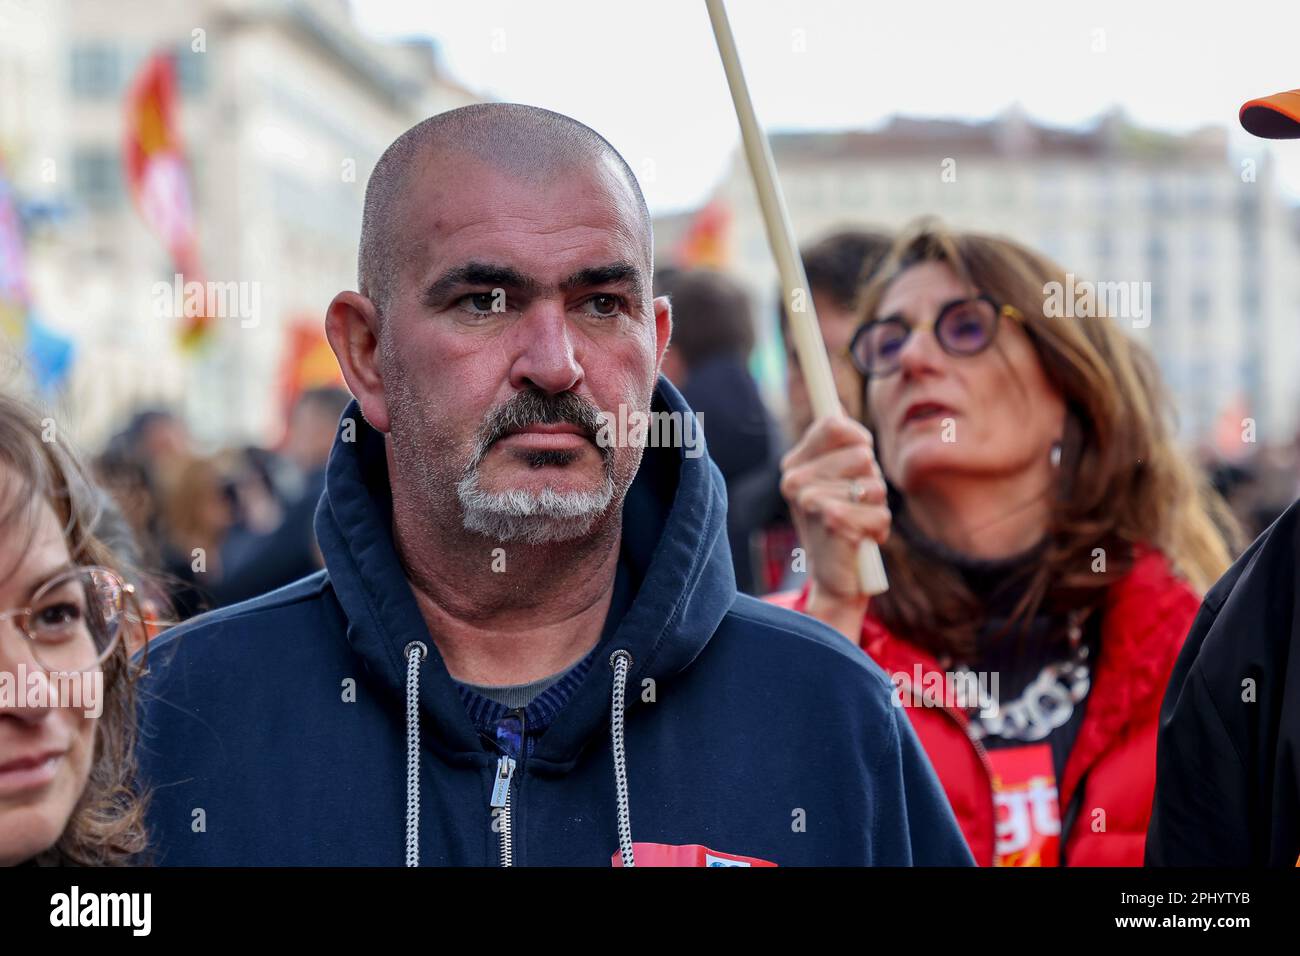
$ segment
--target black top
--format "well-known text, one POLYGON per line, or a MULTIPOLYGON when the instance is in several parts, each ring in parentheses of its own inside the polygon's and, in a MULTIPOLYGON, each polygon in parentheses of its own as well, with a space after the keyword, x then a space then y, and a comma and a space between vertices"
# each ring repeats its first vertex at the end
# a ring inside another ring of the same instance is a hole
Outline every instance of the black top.
POLYGON ((708 455, 722 473, 728 492, 728 537, 738 589, 746 593, 755 593, 757 583, 749 552, 751 535, 765 523, 764 516, 753 508, 749 493, 737 491, 774 465, 780 453, 777 432, 763 402, 756 383, 741 360, 728 356, 714 356, 691 369, 680 391, 696 415, 707 441, 708 455))
POLYGON ((1208 593, 1177 660, 1162 704, 1157 750, 1157 781, 1146 847, 1147 866, 1268 866, 1292 868, 1300 861, 1300 688, 1300 501, 1263 533, 1208 593))

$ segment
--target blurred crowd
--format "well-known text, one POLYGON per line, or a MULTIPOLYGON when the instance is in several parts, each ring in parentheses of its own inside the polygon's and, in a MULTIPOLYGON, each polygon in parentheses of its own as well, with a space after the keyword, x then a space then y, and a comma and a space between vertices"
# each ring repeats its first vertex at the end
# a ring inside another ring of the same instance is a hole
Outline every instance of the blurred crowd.
POLYGON ((1202 450, 1197 457, 1208 476, 1211 484, 1224 498, 1250 539, 1255 538, 1273 523, 1291 503, 1300 497, 1300 432, 1287 444, 1253 444, 1244 456, 1227 458, 1210 449, 1202 450))
POLYGON ((342 388, 324 387, 303 391, 291 409, 283 442, 276 450, 247 445, 205 454, 197 449, 182 418, 167 408, 139 410, 92 463, 94 475, 115 501, 128 534, 120 537, 132 565, 150 571, 171 614, 177 620, 265 593, 315 571, 322 566, 313 528, 314 511, 324 486, 325 468, 341 415, 351 396, 342 388))
MULTIPOLYGON (((38 688, 62 675, 107 688, 101 711, 28 701, 0 706, 0 794, 48 790, 42 815, 0 812, 0 864, 122 863, 157 848, 169 864, 384 862, 386 828, 356 825, 357 793, 396 807, 403 751, 347 736, 406 726, 405 862, 419 866, 421 782, 438 807, 434 862, 477 859, 485 779, 501 865, 514 865, 510 810, 530 753, 569 781, 529 800, 554 820, 575 812, 547 805, 563 793, 602 793, 587 738, 608 741, 616 805, 607 820, 531 846, 534 861, 634 863, 634 853, 685 847, 631 841, 626 757, 666 756, 671 764, 638 778, 640 807, 668 807, 683 782, 707 795, 769 785, 768 810, 820 780, 819 818, 840 821, 814 841, 759 806, 720 836, 755 863, 1079 866, 1261 861, 1293 867, 1300 844, 1285 755, 1296 751, 1272 682, 1238 677, 1278 672, 1290 609, 1300 483, 1300 438, 1256 442, 1249 413, 1226 412, 1216 444, 1188 447, 1154 352, 1099 309, 1063 316, 1046 304, 1046 290, 1074 282, 1064 265, 1009 236, 953 231, 927 216, 895 236, 848 227, 800 249, 807 285, 765 318, 733 276, 701 267, 660 268, 653 319, 645 322, 643 266, 609 265, 609 235, 654 244, 636 177, 615 186, 607 141, 574 120, 518 104, 480 104, 416 126, 383 154, 368 185, 356 292, 334 298, 328 324, 347 381, 392 413, 384 428, 339 429, 352 397, 338 386, 299 393, 275 447, 204 448, 175 409, 140 408, 89 462, 47 433, 42 410, 0 388, 0 675, 34 665, 38 688), (460 314, 424 327, 425 313, 398 308, 377 327, 390 295, 417 302, 389 270, 406 205, 423 215, 445 202, 448 220, 512 233, 519 203, 561 226, 523 229, 500 265, 478 263, 483 241, 451 228, 447 256, 469 262, 419 293, 425 310, 460 314), (603 486, 587 448, 550 425, 592 430, 592 412, 568 392, 649 396, 659 357, 659 405, 698 416, 710 456, 703 463, 659 446, 605 453, 603 486), (250 644, 269 640, 309 686, 362 666, 389 693, 285 698, 281 667, 243 668, 250 644), (786 348, 786 395, 770 407, 753 368, 759 327, 776 324, 786 348), (149 637, 176 622, 278 590, 325 567, 331 586, 301 588, 196 622, 150 660, 149 637), (812 300, 831 375, 805 382, 790 331, 814 338, 800 295, 812 300), (671 679, 674 704, 636 709, 624 749, 626 691, 671 679), (256 803, 258 820, 196 841, 191 808, 229 820, 256 803), (586 306, 581 348, 556 347, 554 317, 586 306), (502 406, 476 385, 507 369, 515 396, 502 406), (483 541, 511 542, 511 579, 496 548, 489 566, 470 557, 483 541), (523 291, 524 304, 499 317, 498 283, 523 291), (342 755, 351 763, 341 786, 314 788, 342 755), (861 571, 876 546, 889 586, 861 571), (493 482, 497 458, 528 484, 493 482), (1184 692, 1208 696, 1167 719, 1184 692), (1256 818, 1282 821, 1268 834, 1244 827, 1256 818), (261 719, 281 725, 269 752, 261 719), (1249 561, 1233 561, 1270 524, 1249 561), (833 388, 845 415, 825 414, 833 388), (477 437, 476 457, 454 460, 477 437)), ((643 833, 717 830, 708 799, 697 817, 651 819, 643 833)))
MULTIPOLYGON (((94 475, 117 503, 124 526, 121 542, 133 564, 154 573, 177 621, 272 590, 322 567, 312 523, 338 421, 351 396, 339 386, 306 390, 293 405, 280 448, 234 447, 203 454, 196 447, 181 416, 163 407, 139 410, 93 462, 94 475)), ((729 537, 739 590, 758 595, 799 588, 805 573, 790 557, 798 543, 786 502, 780 491, 781 457, 808 428, 813 416, 783 310, 777 315, 787 355, 788 389, 786 406, 779 414, 768 408, 749 366, 759 317, 747 291, 727 274, 712 269, 667 267, 656 273, 656 294, 671 297, 675 330, 662 369, 701 418, 710 456, 724 476, 729 498, 729 537)), ((803 263, 842 405, 854 419, 862 416, 863 380, 849 359, 848 345, 858 324, 854 300, 890 250, 891 236, 848 228, 823 237, 802 250, 803 263)), ((1225 499, 1251 541, 1300 495, 1300 437, 1288 443, 1243 445, 1247 453, 1227 459, 1205 445, 1195 455, 1213 486, 1225 499)))
MULTIPOLYGON (((765 405, 747 364, 755 339, 756 313, 746 290, 726 274, 712 269, 666 269, 656 275, 656 293, 671 296, 674 326, 672 344, 662 369, 700 416, 710 455, 721 470, 728 487, 731 548, 740 590, 759 595, 798 588, 804 576, 790 556, 797 543, 787 505, 779 490, 781 456, 807 430, 813 416, 783 309, 778 313, 789 378, 786 412, 778 419, 765 405)), ((893 238, 872 230, 844 229, 825 236, 802 249, 803 264, 841 402, 851 418, 862 419, 864 382, 849 359, 849 344, 859 323, 854 307, 859 293, 888 255, 893 238)), ((1289 444, 1242 443, 1242 452, 1228 459, 1206 444, 1194 456, 1216 490, 1225 498, 1249 542, 1264 530, 1300 495, 1300 433, 1289 444)))

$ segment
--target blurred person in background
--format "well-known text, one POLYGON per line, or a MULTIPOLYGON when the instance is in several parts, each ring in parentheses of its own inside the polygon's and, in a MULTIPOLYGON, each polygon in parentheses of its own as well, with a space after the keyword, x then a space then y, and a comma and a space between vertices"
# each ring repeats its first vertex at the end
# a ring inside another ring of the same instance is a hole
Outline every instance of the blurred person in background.
POLYGON ((172 478, 163 490, 162 511, 163 544, 161 550, 161 569, 170 591, 169 595, 177 620, 183 620, 223 603, 221 590, 225 568, 223 549, 233 518, 225 478, 212 458, 194 457, 176 465, 172 478))
MULTIPOLYGON (((850 358, 849 344, 858 325, 856 301, 864 285, 883 261, 891 248, 891 237, 882 232, 852 228, 830 233, 800 251, 820 329, 829 357, 839 399, 849 418, 861 418, 862 381, 850 358)), ((783 304, 778 313, 787 358, 789 403, 789 432, 792 442, 801 438, 813 421, 811 405, 790 332, 788 319, 783 304)))
POLYGON ((232 523, 224 551, 228 565, 232 567, 255 555, 264 537, 274 531, 284 521, 284 504, 296 496, 298 488, 295 474, 286 493, 281 473, 292 469, 287 465, 282 465, 280 456, 274 452, 252 444, 219 455, 221 469, 225 478, 225 489, 232 508, 232 523))
POLYGON ((1267 529, 1297 498, 1300 469, 1297 465, 1297 438, 1287 443, 1263 443, 1254 447, 1248 456, 1227 460, 1212 452, 1204 456, 1204 466, 1214 487, 1221 493, 1245 529, 1247 538, 1252 540, 1267 529))
POLYGON ((294 469, 298 489, 283 511, 283 517, 273 530, 249 538, 242 546, 242 558, 231 557, 228 572, 220 585, 220 599, 223 604, 244 600, 270 591, 318 571, 324 565, 314 531, 315 512, 325 485, 326 465, 340 425, 340 419, 352 396, 347 390, 339 387, 320 387, 307 390, 296 401, 291 412, 283 454, 294 469))
POLYGON ((112 499, 129 528, 138 553, 138 566, 157 571, 161 564, 161 548, 163 539, 161 498, 149 468, 144 462, 120 446, 110 443, 109 448, 91 463, 96 482, 112 499))
POLYGON ((105 509, 106 499, 62 440, 46 441, 41 414, 14 396, 0 392, 0 672, 10 678, 24 673, 12 695, 0 694, 0 865, 103 866, 138 861, 147 844, 143 802, 135 783, 135 672, 124 635, 140 620, 127 581, 133 573, 105 541, 120 538, 126 526, 105 509), (59 674, 87 675, 83 688, 93 687, 91 675, 102 675, 94 706, 88 696, 69 695, 66 678, 54 679, 59 674), (40 689, 46 698, 37 702, 26 694, 40 689), (62 699, 49 699, 56 686, 64 687, 62 699))
POLYGON ((732 496, 736 485, 774 459, 780 440, 746 363, 756 341, 750 296, 733 278, 709 269, 663 270, 656 278, 656 294, 669 296, 673 312, 673 335, 663 361, 662 373, 679 389, 697 417, 707 441, 709 457, 719 466, 729 493, 728 536, 739 589, 750 594, 756 589, 749 558, 749 540, 756 528, 751 513, 732 496))
POLYGON ((187 426, 177 414, 164 408, 146 408, 135 412, 123 429, 112 436, 104 450, 92 463, 96 480, 111 494, 131 526, 145 567, 156 572, 163 567, 166 536, 163 521, 165 488, 174 482, 179 472, 193 456, 192 444, 187 426))
POLYGON ((189 460, 193 453, 189 431, 183 420, 173 412, 163 408, 152 408, 139 411, 131 419, 126 428, 112 439, 108 450, 143 464, 156 484, 165 483, 189 460))
MULTIPOLYGON (((799 544, 785 501, 780 492, 780 457, 807 429, 813 420, 808 395, 794 348, 783 305, 778 310, 788 372, 788 440, 773 441, 769 457, 761 470, 736 483, 731 492, 732 508, 744 517, 749 533, 743 560, 751 587, 748 593, 763 594, 801 586, 805 574, 791 558, 799 544)), ((800 251, 820 329, 827 347, 840 402, 853 418, 861 412, 861 378, 848 356, 848 345, 856 325, 855 301, 859 291, 890 250, 891 239, 883 233, 860 229, 844 229, 828 234, 800 251)))
POLYGON ((1044 314, 1049 283, 1067 281, 1064 269, 1009 239, 953 233, 926 222, 904 236, 863 294, 851 353, 865 380, 864 424, 844 416, 816 422, 786 457, 782 487, 809 560, 809 582, 793 605, 838 628, 886 669, 937 772, 977 861, 985 865, 1141 865, 1155 779, 1155 740, 1161 695, 1202 593, 1228 563, 1231 516, 1174 443, 1167 404, 1152 357, 1107 318, 1059 319, 1044 314), (880 541, 891 589, 869 600, 858 592, 855 556, 859 541, 880 541), (964 699, 952 689, 966 672, 964 699))
MULTIPOLYGON (((1154 866, 1300 866, 1300 504, 1292 503, 1209 591, 1176 664, 1160 713, 1157 783, 1145 862, 1154 866)), ((1265 138, 1300 138, 1300 89, 1246 102, 1240 109, 1239 120, 1248 132, 1265 138)), ((1295 472, 1290 473, 1290 494, 1295 494, 1295 472)))

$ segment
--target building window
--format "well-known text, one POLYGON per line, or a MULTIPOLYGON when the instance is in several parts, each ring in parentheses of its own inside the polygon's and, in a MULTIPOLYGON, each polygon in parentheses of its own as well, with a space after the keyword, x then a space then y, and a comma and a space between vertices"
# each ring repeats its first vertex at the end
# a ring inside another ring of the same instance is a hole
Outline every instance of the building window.
POLYGON ((1152 269, 1156 269, 1167 261, 1167 245, 1162 235, 1155 234, 1149 237, 1146 249, 1146 255, 1152 269))
POLYGON ((1190 304, 1193 321, 1195 325, 1202 327, 1209 325, 1211 310, 1211 297, 1209 291, 1201 286, 1192 291, 1190 304))
POLYGON ((869 207, 871 194, 870 184, 864 172, 850 169, 841 172, 838 179, 839 187, 839 205, 846 211, 862 210, 869 207))
POLYGON ((205 58, 207 54, 192 51, 188 45, 181 45, 174 50, 174 61, 178 87, 182 96, 196 96, 202 93, 206 86, 205 58))
POLYGON ((1240 250, 1243 257, 1252 258, 1259 256, 1261 248, 1259 231, 1255 228, 1249 228, 1244 223, 1239 232, 1240 238, 1240 250))
POLYGON ((900 174, 892 186, 892 191, 895 205, 914 208, 920 201, 921 192, 915 175, 900 174))
POLYGON ((820 175, 813 173, 796 181, 795 193, 801 206, 806 210, 811 211, 815 210, 819 211, 825 208, 825 183, 820 175))
POLYGON ((1060 230, 1050 226, 1041 233, 1037 249, 1050 258, 1060 261, 1065 261, 1067 257, 1065 253, 1065 239, 1060 230))
POLYGON ((1253 353, 1242 359, 1240 365, 1239 379, 1248 390, 1253 393, 1257 391, 1261 382, 1259 357, 1253 353))
POLYGON ((1115 250, 1114 237, 1109 229, 1100 229, 1095 233, 1094 247, 1094 251, 1097 258, 1103 262, 1107 262, 1113 257, 1115 250))
POLYGON ((1243 314, 1248 317, 1258 316, 1260 312, 1261 298, 1258 286, 1251 282, 1243 282, 1241 289, 1241 306, 1243 314))
POLYGON ((91 207, 106 208, 119 202, 123 193, 120 159, 117 150, 99 147, 78 147, 73 154, 73 190, 78 199, 91 207))
POLYGON ((1065 181, 1063 171, 1055 167, 1048 167, 1039 173, 1037 185, 1037 203, 1042 210, 1059 211, 1065 206, 1067 197, 1067 185, 1065 181))
POLYGON ((75 46, 71 53, 71 85, 74 96, 87 99, 102 99, 111 98, 119 94, 122 81, 120 56, 118 50, 111 45, 96 43, 87 43, 75 46))
POLYGON ((1169 213, 1173 207, 1172 199, 1168 185, 1160 175, 1153 175, 1148 179, 1146 193, 1147 207, 1152 213, 1161 214, 1169 213))
POLYGON ((1151 334, 1154 339, 1163 339, 1165 330, 1161 322, 1167 307, 1167 296, 1165 292, 1166 283, 1163 273, 1154 273, 1151 280, 1150 309, 1150 328, 1159 330, 1151 334))
POLYGON ((993 204, 999 206, 1010 207, 1016 204, 1019 199, 1020 186, 1015 172, 1007 170, 990 178, 991 187, 989 191, 993 204))
POLYGON ((1195 178, 1192 186, 1191 205, 1194 210, 1200 212, 1207 212, 1213 209, 1216 197, 1215 190, 1215 180, 1211 176, 1202 174, 1195 178))

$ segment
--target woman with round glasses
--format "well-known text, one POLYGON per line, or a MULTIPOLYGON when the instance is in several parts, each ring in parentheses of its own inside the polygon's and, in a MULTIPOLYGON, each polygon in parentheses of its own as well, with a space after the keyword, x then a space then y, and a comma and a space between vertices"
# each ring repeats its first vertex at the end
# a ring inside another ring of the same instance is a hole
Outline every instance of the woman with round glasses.
POLYGON ((0 392, 0 865, 110 865, 127 863, 145 848, 143 805, 134 788, 135 707, 126 632, 140 626, 132 594, 115 557, 100 539, 104 500, 79 463, 29 406, 0 392))
POLYGON ((817 422, 783 460, 783 485, 807 559, 810 581, 793 605, 838 628, 884 668, 930 756, 976 859, 986 865, 1141 865, 1154 785, 1157 720, 1162 693, 1203 591, 1228 565, 1231 518, 1174 445, 1155 362, 1109 318, 1054 318, 1045 313, 1053 281, 1066 285, 1066 273, 1045 258, 1009 240, 948 232, 928 222, 906 234, 863 292, 850 356, 864 379, 864 424, 842 417, 817 422), (891 587, 870 601, 859 595, 853 554, 864 537, 881 543, 891 587))

